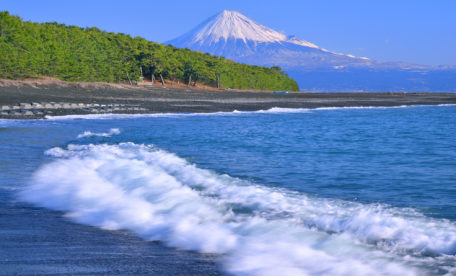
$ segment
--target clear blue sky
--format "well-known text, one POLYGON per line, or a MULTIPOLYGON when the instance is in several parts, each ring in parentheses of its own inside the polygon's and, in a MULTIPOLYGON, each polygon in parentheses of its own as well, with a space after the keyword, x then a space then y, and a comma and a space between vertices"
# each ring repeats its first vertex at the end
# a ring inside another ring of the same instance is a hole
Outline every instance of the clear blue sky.
POLYGON ((293 34, 329 50, 386 61, 404 61, 420 64, 437 65, 441 64, 456 65, 456 0, 298 0, 150 0, 7 0, 0 0, 0 10, 6 10, 27 20, 38 22, 52 21, 85 27, 94 26, 107 31, 120 32, 143 37, 156 42, 164 42, 182 34, 189 30, 208 17, 226 9, 239 11, 259 23, 288 34, 293 34))

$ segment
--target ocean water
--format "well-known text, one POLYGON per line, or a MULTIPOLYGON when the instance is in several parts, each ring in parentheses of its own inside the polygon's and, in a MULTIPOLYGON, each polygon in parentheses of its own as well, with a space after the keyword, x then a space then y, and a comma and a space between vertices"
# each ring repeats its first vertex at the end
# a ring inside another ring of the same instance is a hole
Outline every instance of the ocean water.
POLYGON ((183 114, 80 116, 53 117, 46 120, 0 120, 0 273, 39 274, 75 274, 244 275, 456 275, 456 106, 419 106, 391 108, 369 108, 273 109, 268 111, 203 114, 183 114))

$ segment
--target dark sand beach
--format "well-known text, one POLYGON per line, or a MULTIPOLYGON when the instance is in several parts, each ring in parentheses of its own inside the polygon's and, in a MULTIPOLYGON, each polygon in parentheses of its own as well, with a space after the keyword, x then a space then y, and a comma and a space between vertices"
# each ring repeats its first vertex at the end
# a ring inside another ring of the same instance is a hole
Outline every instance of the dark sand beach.
POLYGON ((116 113, 120 114, 145 113, 202 112, 267 110, 274 107, 287 108, 353 107, 362 106, 378 107, 383 106, 422 105, 456 104, 456 93, 362 93, 358 92, 350 93, 317 93, 293 92, 286 94, 275 94, 269 91, 208 90, 202 90, 156 86, 137 86, 97 83, 72 83, 57 81, 44 82, 36 81, 5 81, 0 81, 0 98, 1 118, 27 118, 32 119, 43 118, 47 115, 54 116, 76 114, 97 114, 116 113), (52 106, 44 106, 51 102, 52 106))

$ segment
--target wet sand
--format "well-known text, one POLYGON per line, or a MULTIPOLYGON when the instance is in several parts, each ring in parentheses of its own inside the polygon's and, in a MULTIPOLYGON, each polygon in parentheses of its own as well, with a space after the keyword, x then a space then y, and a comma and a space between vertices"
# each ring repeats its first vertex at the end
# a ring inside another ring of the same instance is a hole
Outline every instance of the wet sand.
POLYGON ((276 94, 264 91, 210 90, 198 90, 153 86, 97 85, 73 83, 49 83, 43 84, 17 83, 0 86, 0 107, 9 106, 6 110, 2 110, 0 118, 17 118, 30 119, 43 118, 47 115, 57 116, 55 115, 117 113, 121 114, 138 113, 211 112, 225 111, 229 112, 234 110, 243 111, 266 110, 274 107, 289 108, 349 107, 364 106, 376 107, 381 106, 456 104, 456 93, 317 93, 295 92, 284 94, 276 94), (80 104, 80 107, 54 108, 42 108, 45 103, 70 104, 80 104), (35 103, 35 107, 27 107, 31 103, 35 103))

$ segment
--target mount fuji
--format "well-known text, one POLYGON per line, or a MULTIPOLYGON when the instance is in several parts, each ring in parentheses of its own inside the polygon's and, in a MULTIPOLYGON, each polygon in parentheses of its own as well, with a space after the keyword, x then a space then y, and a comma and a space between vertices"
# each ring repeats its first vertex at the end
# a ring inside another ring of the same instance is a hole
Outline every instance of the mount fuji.
POLYGON ((186 48, 225 57, 241 63, 264 66, 280 66, 293 78, 297 81, 302 90, 317 91, 448 91, 456 92, 456 68, 451 66, 441 67, 424 66, 397 62, 384 62, 372 60, 368 58, 332 52, 295 36, 289 36, 257 23, 238 12, 226 10, 209 18, 187 33, 166 43, 181 48, 186 48))

